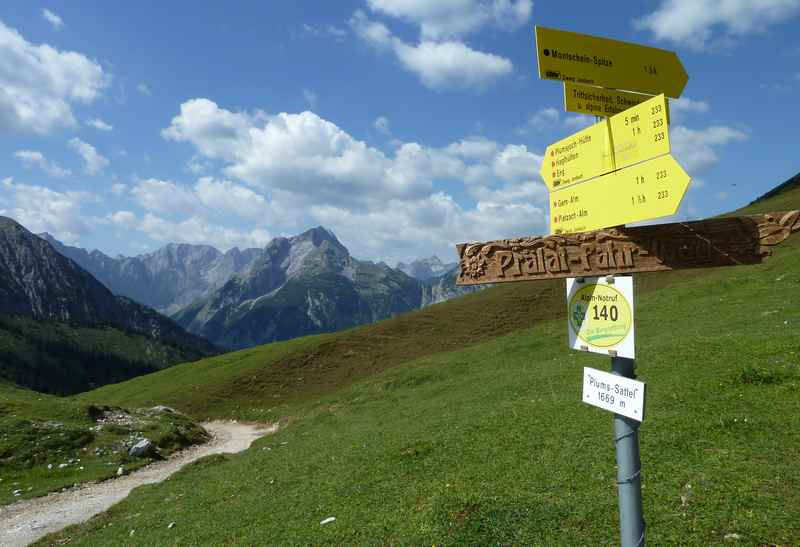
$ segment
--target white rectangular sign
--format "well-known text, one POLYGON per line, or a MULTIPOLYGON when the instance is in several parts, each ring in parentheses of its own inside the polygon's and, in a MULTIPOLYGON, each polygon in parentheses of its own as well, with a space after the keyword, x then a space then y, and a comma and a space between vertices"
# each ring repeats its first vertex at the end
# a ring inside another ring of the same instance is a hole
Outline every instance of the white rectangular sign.
POLYGON ((567 294, 569 344, 573 349, 633 359, 635 358, 633 280, 632 276, 617 276, 613 277, 568 278, 566 282, 567 294))
POLYGON ((584 367, 583 386, 583 402, 633 419, 641 422, 644 417, 645 393, 645 383, 586 367, 584 367))

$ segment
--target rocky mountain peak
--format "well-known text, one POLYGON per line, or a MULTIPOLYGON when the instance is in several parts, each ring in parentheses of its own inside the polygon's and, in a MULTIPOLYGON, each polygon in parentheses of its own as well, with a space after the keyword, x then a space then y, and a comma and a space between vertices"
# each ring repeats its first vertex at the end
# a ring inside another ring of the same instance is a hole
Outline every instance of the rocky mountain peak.
POLYGON ((326 243, 347 251, 332 231, 322 226, 318 226, 305 231, 298 235, 289 238, 290 243, 293 245, 299 242, 309 242, 315 247, 319 247, 326 243))
POLYGON ((343 246, 332 232, 321 225, 289 238, 281 237, 274 238, 266 247, 260 258, 252 263, 248 270, 240 274, 241 281, 233 283, 238 286, 247 285, 249 289, 243 296, 254 296, 268 293, 281 287, 289 280, 302 276, 310 276, 326 273, 332 273, 353 278, 352 260, 347 249, 343 246))
MULTIPOLYGON (((56 240, 54 236, 48 232, 43 232, 36 235, 39 235, 37 236, 47 241, 52 244, 59 243, 58 240, 56 240)), ((0 217, 0 219, 2 219, 6 218, 4 217, 0 217)), ((2 221, 0 220, 0 224, 2 221)))

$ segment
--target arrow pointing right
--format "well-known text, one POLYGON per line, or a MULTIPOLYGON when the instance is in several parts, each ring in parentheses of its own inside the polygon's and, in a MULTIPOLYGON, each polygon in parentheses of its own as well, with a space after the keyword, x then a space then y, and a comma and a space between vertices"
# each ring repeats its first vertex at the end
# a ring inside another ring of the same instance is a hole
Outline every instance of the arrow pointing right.
POLYGON ((679 98, 688 80, 688 76, 676 52, 616 40, 536 26, 535 31, 539 75, 541 79, 561 80, 607 88, 653 94, 663 93, 670 97, 679 98))
POLYGON ((550 229, 553 234, 582 232, 637 222, 675 214, 691 180, 689 176, 671 155, 667 154, 658 158, 598 177, 586 182, 550 193, 550 229))

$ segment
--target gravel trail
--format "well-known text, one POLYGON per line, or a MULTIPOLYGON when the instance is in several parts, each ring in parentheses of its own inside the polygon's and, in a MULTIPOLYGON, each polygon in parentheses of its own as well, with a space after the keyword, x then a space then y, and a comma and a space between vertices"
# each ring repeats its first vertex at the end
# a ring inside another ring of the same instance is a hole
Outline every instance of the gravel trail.
POLYGON ((52 493, 44 497, 21 501, 0 508, 0 545, 14 547, 27 545, 50 533, 60 530, 70 525, 85 521, 125 498, 133 488, 162 481, 189 463, 206 456, 221 453, 236 453, 247 449, 253 441, 277 430, 277 425, 270 426, 217 421, 202 424, 212 436, 212 440, 206 444, 190 447, 161 462, 157 462, 124 476, 102 482, 85 484, 64 492, 52 493))

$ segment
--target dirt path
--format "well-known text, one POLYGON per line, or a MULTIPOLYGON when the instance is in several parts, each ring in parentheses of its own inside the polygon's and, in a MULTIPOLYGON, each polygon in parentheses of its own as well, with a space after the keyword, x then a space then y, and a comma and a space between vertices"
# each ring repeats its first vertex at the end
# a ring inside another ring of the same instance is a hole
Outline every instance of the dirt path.
POLYGON ((259 426, 229 422, 211 422, 202 424, 213 437, 209 443, 189 448, 164 461, 152 464, 129 475, 98 483, 92 483, 43 497, 20 501, 11 505, 0 507, 0 546, 22 546, 30 544, 45 535, 86 520, 125 498, 134 487, 162 481, 187 464, 200 458, 211 454, 240 452, 247 449, 254 440, 277 430, 277 426, 259 426))

